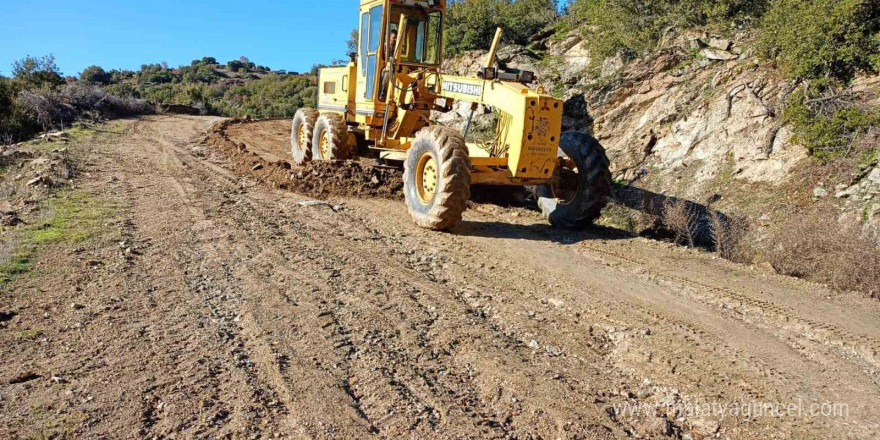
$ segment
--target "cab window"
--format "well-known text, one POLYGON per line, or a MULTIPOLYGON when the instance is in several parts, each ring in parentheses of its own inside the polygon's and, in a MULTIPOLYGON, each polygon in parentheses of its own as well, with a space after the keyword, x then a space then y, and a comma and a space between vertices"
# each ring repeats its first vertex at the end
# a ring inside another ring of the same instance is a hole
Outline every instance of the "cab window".
MULTIPOLYGON (((406 31, 407 35, 398 37, 403 45, 401 51, 401 62, 434 65, 440 63, 440 49, 442 30, 442 16, 440 11, 427 12, 419 8, 398 6, 394 8, 392 15, 398 17, 392 22, 399 22, 400 16, 405 14, 408 18, 406 31)), ((391 26, 396 29, 396 25, 391 26)))
POLYGON ((361 41, 362 51, 365 51, 365 59, 364 66, 366 78, 366 85, 365 98, 372 99, 375 93, 376 78, 378 63, 378 54, 380 45, 384 7, 380 5, 370 9, 369 16, 365 14, 362 19, 361 36, 361 41))

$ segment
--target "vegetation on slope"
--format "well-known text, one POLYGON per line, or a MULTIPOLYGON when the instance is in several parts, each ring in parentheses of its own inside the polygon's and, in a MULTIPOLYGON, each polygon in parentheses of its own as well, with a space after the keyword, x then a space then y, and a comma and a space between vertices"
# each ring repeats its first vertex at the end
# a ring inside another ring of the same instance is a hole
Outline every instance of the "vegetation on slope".
POLYGON ((89 66, 77 77, 64 77, 51 56, 39 58, 30 56, 13 63, 12 78, 0 77, 0 144, 29 138, 39 131, 63 128, 84 117, 95 119, 150 113, 155 109, 154 104, 187 106, 203 114, 234 116, 249 116, 257 118, 291 117, 299 107, 316 105, 315 71, 302 75, 285 71, 273 72, 268 67, 257 65, 244 57, 221 65, 212 56, 194 60, 190 65, 172 68, 163 63, 143 65, 139 71, 115 70, 107 71, 99 66, 89 66))
POLYGON ((504 42, 520 45, 527 45, 531 37, 555 23, 558 18, 558 6, 556 0, 457 0, 450 3, 445 23, 444 42, 444 51, 447 56, 454 56, 469 50, 485 49, 490 46, 497 27, 505 28, 504 42))

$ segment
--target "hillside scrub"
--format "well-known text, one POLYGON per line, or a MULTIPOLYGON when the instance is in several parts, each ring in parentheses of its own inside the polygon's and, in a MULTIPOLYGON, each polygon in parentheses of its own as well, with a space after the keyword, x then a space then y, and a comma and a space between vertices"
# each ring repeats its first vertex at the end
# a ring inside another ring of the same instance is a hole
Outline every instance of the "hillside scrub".
POLYGON ((775 0, 761 23, 761 46, 766 56, 775 59, 783 71, 791 78, 800 80, 830 78, 847 83, 859 72, 876 72, 880 64, 880 3, 875 0, 775 0))
POLYGON ((298 108, 317 106, 317 91, 313 76, 272 72, 269 68, 252 62, 245 57, 221 65, 214 57, 204 57, 179 68, 169 68, 166 63, 143 64, 139 71, 117 70, 107 71, 99 66, 89 66, 76 78, 64 78, 51 56, 41 58, 31 57, 14 62, 13 78, 0 77, 0 140, 25 140, 40 131, 67 127, 80 118, 100 119, 151 113, 156 106, 171 104, 187 106, 197 109, 200 113, 238 117, 247 116, 258 118, 291 118, 298 108))
POLYGON ((721 31, 755 27, 759 30, 760 47, 765 57, 777 61, 782 71, 791 78, 798 80, 825 78, 833 78, 847 83, 860 71, 876 72, 880 61, 880 3, 873 0, 573 0, 563 21, 566 28, 575 28, 581 31, 599 60, 622 52, 637 55, 653 49, 664 36, 696 27, 711 26, 721 31))
POLYGON ((804 145, 813 157, 820 161, 825 162, 844 157, 855 151, 854 146, 860 138, 872 128, 880 125, 880 113, 877 109, 864 107, 858 104, 858 97, 847 88, 836 87, 820 80, 802 87, 792 93, 784 110, 783 119, 792 125, 794 132, 794 141, 804 145))
POLYGON ((189 106, 198 109, 201 113, 236 117, 247 116, 258 118, 292 117, 299 107, 315 107, 317 102, 317 90, 313 78, 303 75, 271 72, 269 68, 252 62, 245 57, 220 64, 214 57, 203 57, 186 66, 171 68, 164 64, 144 64, 139 71, 110 71, 111 80, 104 88, 115 95, 141 99, 157 104, 171 104, 189 106))
MULTIPOLYGON (((130 97, 120 97, 108 92, 89 82, 65 81, 51 56, 39 58, 29 56, 13 64, 13 78, 0 77, 0 139, 5 143, 28 139, 38 132, 69 127, 76 121, 82 118, 96 120, 149 113, 153 112, 153 107, 147 102, 130 97)), ((88 68, 84 76, 99 82, 103 68, 88 68)))
POLYGON ((574 0, 569 6, 568 13, 563 21, 566 28, 575 28, 580 30, 585 36, 593 53, 600 55, 597 59, 613 56, 620 52, 636 55, 655 48, 661 37, 670 32, 712 24, 731 27, 753 22, 755 18, 761 16, 768 6, 770 0, 574 0))
POLYGON ((766 257, 775 269, 783 274, 825 283, 837 289, 863 292, 876 297, 880 297, 880 237, 877 232, 864 228, 857 222, 827 221, 836 217, 836 213, 833 208, 825 206, 816 208, 809 212, 793 213, 790 220, 772 229, 768 242, 772 243, 766 251, 766 257))
POLYGON ((222 99, 214 106, 218 112, 225 115, 239 117, 247 115, 258 118, 292 118, 298 109, 302 107, 317 107, 317 88, 309 78, 300 76, 289 76, 271 75, 258 80, 231 87, 224 92, 222 99))
POLYGON ((504 28, 504 42, 520 45, 527 45, 532 36, 554 23, 558 17, 558 6, 556 0, 457 0, 450 3, 446 16, 444 36, 444 51, 447 56, 454 56, 469 50, 489 49, 497 27, 504 28))

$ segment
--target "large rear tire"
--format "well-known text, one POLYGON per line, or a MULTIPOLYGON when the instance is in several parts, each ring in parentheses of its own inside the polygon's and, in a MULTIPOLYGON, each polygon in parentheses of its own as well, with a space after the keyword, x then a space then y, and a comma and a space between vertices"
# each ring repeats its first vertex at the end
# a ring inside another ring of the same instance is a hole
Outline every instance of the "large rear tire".
POLYGON ((316 122, 319 116, 319 111, 309 108, 301 108, 296 113, 293 119, 291 135, 291 154, 296 165, 303 165, 312 160, 312 141, 316 122))
POLYGON ((561 161, 565 166, 557 167, 556 183, 536 186, 535 191, 539 208, 554 226, 566 228, 582 228, 590 225, 601 216, 601 212, 607 204, 611 193, 611 174, 609 169, 610 163, 604 149, 597 140, 590 136, 577 132, 563 134, 560 139, 560 151, 571 161, 561 161))
POLYGON ((409 212, 415 223, 422 227, 433 230, 448 230, 460 222, 470 196, 471 174, 471 164, 465 140, 458 131, 446 127, 434 126, 422 129, 416 136, 409 150, 404 166, 404 191, 409 212))
POLYGON ((315 124, 314 133, 312 140, 312 156, 314 160, 344 160, 350 158, 351 153, 349 145, 349 140, 350 134, 344 119, 341 115, 333 113, 324 113, 319 116, 315 124))

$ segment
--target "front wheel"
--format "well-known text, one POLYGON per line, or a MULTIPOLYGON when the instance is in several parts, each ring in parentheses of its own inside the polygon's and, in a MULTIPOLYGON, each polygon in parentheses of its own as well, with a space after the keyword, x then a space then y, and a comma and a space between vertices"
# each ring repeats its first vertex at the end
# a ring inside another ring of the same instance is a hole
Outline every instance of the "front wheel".
POLYGON ((588 226, 601 216, 601 212, 607 204, 611 193, 611 174, 609 169, 610 163, 603 148, 595 138, 581 133, 564 133, 560 139, 560 150, 568 159, 561 157, 552 183, 535 187, 535 193, 539 207, 544 215, 555 226, 566 228, 580 228, 588 226))
POLYGON ((409 212, 416 224, 427 229, 438 230, 448 230, 460 222, 470 196, 471 172, 471 164, 464 138, 458 131, 445 127, 435 126, 422 129, 416 136, 409 150, 404 166, 404 191, 409 212))
POLYGON ((312 140, 312 157, 316 160, 344 160, 350 158, 350 153, 349 140, 350 134, 344 118, 341 115, 333 113, 324 113, 319 116, 315 124, 314 133, 312 140))
POLYGON ((301 108, 296 113, 293 119, 291 135, 291 154, 296 165, 303 165, 312 160, 312 141, 316 122, 319 116, 319 111, 308 108, 301 108))

